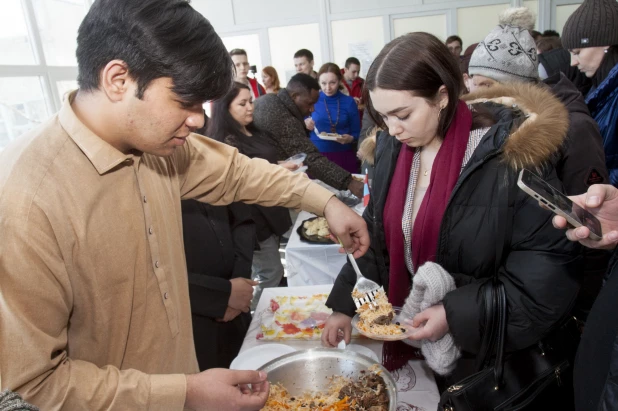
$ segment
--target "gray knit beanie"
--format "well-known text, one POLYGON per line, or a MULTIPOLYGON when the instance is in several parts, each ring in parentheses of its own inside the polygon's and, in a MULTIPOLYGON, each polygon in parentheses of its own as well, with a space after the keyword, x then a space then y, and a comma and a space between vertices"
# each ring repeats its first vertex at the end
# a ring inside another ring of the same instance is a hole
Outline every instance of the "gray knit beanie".
POLYGON ((618 45, 618 2, 615 0, 585 0, 568 19, 564 27, 561 39, 564 48, 569 49, 618 45))
POLYGON ((499 82, 528 82, 538 80, 538 59, 534 40, 526 29, 519 27, 513 27, 506 25, 500 25, 495 27, 485 39, 477 47, 470 58, 469 75, 481 75, 499 82))

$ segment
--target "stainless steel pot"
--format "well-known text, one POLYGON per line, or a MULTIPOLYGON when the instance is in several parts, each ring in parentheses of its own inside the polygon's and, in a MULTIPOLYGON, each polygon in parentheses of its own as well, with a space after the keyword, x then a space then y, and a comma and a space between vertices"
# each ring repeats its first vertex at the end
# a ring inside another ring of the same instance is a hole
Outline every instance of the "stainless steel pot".
POLYGON ((270 383, 281 383, 293 397, 307 391, 328 391, 329 377, 336 375, 352 378, 358 378, 362 375, 361 371, 366 371, 370 368, 381 371, 381 375, 385 382, 389 398, 389 411, 395 411, 397 406, 397 390, 395 381, 389 372, 380 364, 367 356, 348 350, 319 348, 299 351, 284 355, 265 364, 258 370, 266 372, 270 383))

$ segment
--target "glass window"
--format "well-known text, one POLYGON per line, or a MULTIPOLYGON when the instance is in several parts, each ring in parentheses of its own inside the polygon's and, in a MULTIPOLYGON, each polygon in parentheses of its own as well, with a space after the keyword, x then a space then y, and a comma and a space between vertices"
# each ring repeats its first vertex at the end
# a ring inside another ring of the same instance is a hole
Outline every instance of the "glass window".
POLYGON ((17 65, 32 64, 36 63, 23 9, 20 0, 2 0, 2 4, 0 14, 0 64, 17 65))
POLYGON ((568 19, 571 15, 581 4, 574 4, 568 5, 556 6, 556 30, 561 36, 565 24, 568 19))
POLYGON ((462 45, 464 50, 470 45, 482 41, 499 22, 499 14, 506 9, 510 7, 510 4, 500 4, 496 5, 459 8, 457 12, 458 30, 457 34, 461 37, 464 44, 462 45))
POLYGON ((394 19, 394 34, 395 38, 411 32, 427 32, 434 35, 444 42, 447 38, 446 21, 446 14, 441 14, 439 15, 422 16, 416 17, 394 19))
MULTIPOLYGON (((228 51, 237 48, 244 49, 247 53, 249 63, 251 66, 255 65, 258 73, 259 73, 263 67, 261 57, 261 53, 259 35, 257 34, 251 34, 249 35, 234 36, 226 37, 222 37, 223 42, 228 51)), ((259 74, 257 78, 261 81, 259 74)))
POLYGON ((537 0, 524 0, 522 5, 532 11, 536 18, 535 25, 535 29, 539 30, 538 29, 539 25, 539 1, 537 0))
POLYGON ((57 66, 77 66, 76 56, 77 36, 78 28, 86 13, 86 9, 84 0, 33 0, 33 7, 35 11, 37 23, 47 64, 57 66))
POLYGON ((42 84, 42 78, 38 77, 0 77, 0 148, 5 147, 10 141, 15 139, 28 130, 36 126, 46 119, 50 114, 46 102, 42 84))
POLYGON ((347 57, 357 57, 361 63, 361 76, 365 77, 370 65, 375 57, 381 50, 385 44, 383 22, 383 17, 366 18, 346 20, 339 20, 331 22, 331 28, 334 57, 334 62, 343 68, 347 57))
POLYGON ((283 87, 287 82, 296 72, 294 65, 294 53, 300 49, 304 48, 310 50, 314 56, 314 70, 317 72, 322 64, 319 25, 316 23, 291 26, 276 27, 268 29, 272 65, 276 68, 283 87))
POLYGON ((77 89, 78 88, 78 84, 76 80, 66 80, 62 81, 57 81, 56 84, 58 95, 60 98, 60 102, 62 103, 70 92, 77 89))

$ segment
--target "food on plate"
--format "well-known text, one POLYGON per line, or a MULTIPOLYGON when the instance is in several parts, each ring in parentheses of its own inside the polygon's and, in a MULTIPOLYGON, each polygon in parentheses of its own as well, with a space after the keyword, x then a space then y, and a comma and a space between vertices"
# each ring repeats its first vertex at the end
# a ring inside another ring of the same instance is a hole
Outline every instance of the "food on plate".
POLYGON ((270 411, 297 410, 340 411, 387 411, 389 407, 389 398, 384 380, 377 371, 364 372, 357 380, 340 376, 332 376, 328 392, 306 392, 299 396, 291 396, 282 384, 271 384, 269 397, 263 410, 270 411))
POLYGON ((328 133, 322 132, 318 135, 324 137, 331 137, 336 138, 340 137, 340 134, 336 133, 328 133))
POLYGON ((330 233, 328 223, 324 217, 319 217, 312 220, 305 221, 302 226, 304 227, 308 236, 312 236, 329 237, 330 233))
POLYGON ((292 340, 296 339, 309 340, 319 339, 326 322, 332 311, 324 305, 329 294, 316 294, 308 296, 278 296, 270 300, 270 306, 265 311, 255 314, 260 316, 260 323, 261 331, 257 334, 256 339, 261 340, 292 340))
MULTIPOLYGON (((384 291, 378 291, 372 304, 365 303, 355 311, 359 314, 359 320, 356 326, 359 330, 369 334, 384 335, 394 336, 403 334, 407 331, 400 323, 392 323, 395 316, 394 310, 391 304, 389 303, 384 291)), ((364 295, 353 292, 352 296, 355 298, 360 298, 364 295)))
POLYGON ((357 181, 364 182, 364 177, 360 176, 353 175, 352 178, 357 181))

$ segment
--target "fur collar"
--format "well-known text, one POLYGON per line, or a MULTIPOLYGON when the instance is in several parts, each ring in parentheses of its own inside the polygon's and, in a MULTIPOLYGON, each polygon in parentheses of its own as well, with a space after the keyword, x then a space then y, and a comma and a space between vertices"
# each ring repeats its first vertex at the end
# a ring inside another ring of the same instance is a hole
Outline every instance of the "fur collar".
POLYGON ((566 137, 569 124, 568 113, 565 107, 553 94, 549 89, 538 85, 537 84, 517 84, 501 85, 463 96, 462 99, 469 104, 475 104, 489 101, 507 106, 516 105, 527 117, 519 127, 513 129, 503 146, 503 153, 504 159, 513 169, 530 168, 540 167, 549 162, 562 145, 566 137))

